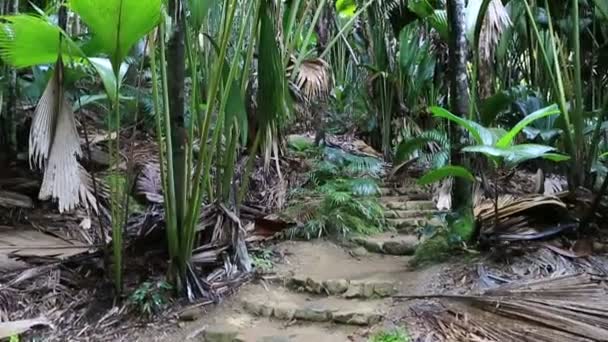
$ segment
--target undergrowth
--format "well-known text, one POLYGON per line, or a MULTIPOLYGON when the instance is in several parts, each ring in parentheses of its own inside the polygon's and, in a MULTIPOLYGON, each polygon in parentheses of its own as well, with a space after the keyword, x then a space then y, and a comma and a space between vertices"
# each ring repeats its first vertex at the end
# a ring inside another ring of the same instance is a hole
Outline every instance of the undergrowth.
POLYGON ((387 331, 381 331, 372 336, 369 340, 369 342, 410 342, 411 339, 406 329, 400 328, 387 331))
POLYGON ((473 218, 464 217, 456 213, 451 213, 447 214, 442 214, 438 222, 447 222, 447 226, 442 224, 441 225, 427 224, 420 233, 425 237, 417 248, 413 258, 410 263, 414 266, 419 266, 425 264, 436 263, 445 261, 454 256, 454 254, 462 251, 466 241, 470 241, 471 235, 474 230, 473 228, 474 222, 473 218))
POLYGON ((321 148, 313 146, 305 146, 302 140, 289 144, 298 154, 305 155, 313 160, 312 170, 309 174, 309 181, 305 187, 292 194, 291 203, 294 203, 285 210, 282 214, 303 224, 288 231, 288 237, 309 239, 324 236, 342 236, 352 233, 367 235, 385 230, 386 224, 383 209, 378 199, 379 187, 378 183, 382 172, 382 162, 376 158, 351 154, 340 149, 328 147, 321 148))
POLYGON ((163 281, 154 283, 152 282, 144 282, 130 295, 129 300, 130 305, 143 315, 149 318, 153 316, 159 312, 169 303, 170 293, 172 289, 171 285, 163 281))

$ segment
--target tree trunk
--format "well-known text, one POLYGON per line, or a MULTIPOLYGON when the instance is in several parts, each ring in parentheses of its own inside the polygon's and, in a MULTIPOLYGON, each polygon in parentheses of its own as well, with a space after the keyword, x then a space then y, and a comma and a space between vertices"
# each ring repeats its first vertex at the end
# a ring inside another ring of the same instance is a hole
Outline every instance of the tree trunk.
MULTIPOLYGON (((449 39, 449 63, 451 67, 450 78, 450 106, 453 113, 462 117, 466 118, 468 114, 469 102, 468 84, 466 67, 467 59, 467 48, 465 18, 465 0, 449 0, 447 4, 449 39)), ((452 189, 452 209, 459 214, 460 223, 451 228, 464 240, 469 240, 473 235, 472 188, 470 182, 460 177, 455 177, 452 189)), ((466 166, 467 162, 461 151, 463 132, 459 126, 452 124, 450 128, 451 146, 451 164, 456 165, 466 166)))
MULTIPOLYGON (((8 86, 4 94, 0 94, 0 98, 3 98, 7 101, 3 111, 0 105, 0 110, 4 113, 0 113, 0 145, 2 148, 0 154, 11 159, 16 151, 16 125, 15 120, 16 116, 17 96, 17 73, 15 69, 5 65, 4 68, 4 73, 8 79, 8 86)), ((7 1, 3 14, 7 14, 18 13, 19 9, 19 0, 7 1)), ((0 160, 3 159, 1 155, 0 160)))
POLYGON ((185 96, 185 19, 183 6, 180 0, 169 0, 169 11, 174 23, 171 38, 168 44, 168 51, 167 60, 169 105, 171 120, 171 137, 173 144, 173 151, 174 183, 176 196, 177 226, 180 227, 184 225, 186 204, 186 154, 187 134, 184 126, 185 96))

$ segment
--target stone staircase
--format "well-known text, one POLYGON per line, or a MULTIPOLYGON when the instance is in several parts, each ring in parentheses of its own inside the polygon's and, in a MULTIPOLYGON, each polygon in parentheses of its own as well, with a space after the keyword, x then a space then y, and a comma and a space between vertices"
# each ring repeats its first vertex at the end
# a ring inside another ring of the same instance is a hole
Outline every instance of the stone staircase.
MULTIPOLYGON (((231 303, 222 305, 231 309, 205 315, 204 322, 197 322, 198 326, 204 325, 205 329, 195 334, 190 334, 196 341, 219 342, 249 341, 254 342, 331 342, 352 341, 367 342, 370 331, 397 324, 403 324, 403 317, 407 316, 407 304, 394 302, 391 297, 398 293, 419 294, 428 291, 428 284, 434 282, 428 278, 441 273, 427 270, 420 272, 410 268, 409 261, 417 246, 416 228, 434 220, 433 216, 437 211, 428 194, 423 190, 411 187, 406 188, 387 185, 382 187, 381 201, 386 210, 386 217, 394 230, 373 236, 355 237, 351 239, 352 244, 340 245, 325 240, 305 241, 284 241, 272 247, 274 255, 282 255, 282 261, 275 264, 273 274, 265 276, 242 287, 237 295, 230 299, 231 303)), ((184 341, 183 337, 174 340, 184 341)))
MULTIPOLYGON (((278 342, 339 342, 346 341, 367 342, 371 332, 404 324, 402 320, 408 310, 407 304, 394 302, 391 297, 399 293, 423 293, 431 280, 427 279, 429 272, 420 272, 410 269, 408 257, 365 252, 355 253, 350 249, 329 241, 319 240, 310 242, 286 241, 272 247, 275 255, 283 255, 283 261, 274 265, 274 272, 243 286, 235 296, 212 312, 206 313, 194 323, 196 327, 186 327, 184 335, 166 341, 190 340, 212 342, 238 341, 257 342, 271 341, 278 342)), ((429 274, 440 274, 437 270, 429 274)))
POLYGON ((351 238, 353 242, 365 248, 368 252, 393 255, 414 255, 418 243, 417 230, 427 224, 436 225, 442 225, 441 221, 436 215, 440 213, 431 199, 431 195, 426 190, 414 185, 402 186, 391 184, 386 184, 379 189, 381 194, 380 201, 385 209, 385 215, 390 226, 394 228, 394 232, 388 232, 372 236, 363 236, 351 238))

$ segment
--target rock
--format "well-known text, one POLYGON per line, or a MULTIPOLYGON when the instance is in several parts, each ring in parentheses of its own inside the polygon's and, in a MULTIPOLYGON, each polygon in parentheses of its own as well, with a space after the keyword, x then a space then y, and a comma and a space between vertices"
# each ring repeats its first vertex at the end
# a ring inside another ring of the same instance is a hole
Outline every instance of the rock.
POLYGON ((263 337, 257 340, 257 342, 289 342, 291 341, 289 337, 285 336, 265 336, 267 337, 263 337))
POLYGON ((382 319, 381 315, 373 313, 369 313, 346 311, 333 312, 333 321, 337 323, 353 325, 359 325, 363 326, 368 325, 372 325, 378 323, 382 319))
POLYGON ((272 316, 273 312, 273 308, 272 307, 268 305, 263 303, 249 302, 245 302, 244 305, 245 310, 255 315, 263 316, 264 317, 268 317, 272 316))
POLYGON ((363 237, 357 237, 353 239, 353 241, 362 246, 368 251, 374 253, 382 253, 382 244, 372 239, 367 238, 363 237))
POLYGON ((374 294, 374 284, 362 281, 350 281, 348 290, 344 294, 344 298, 371 298, 374 294))
POLYGON ((322 283, 315 280, 311 278, 306 279, 306 284, 305 286, 307 291, 312 293, 319 294, 323 293, 323 287, 322 283))
POLYGON ((300 309, 296 309, 294 317, 298 319, 306 321, 321 322, 326 322, 331 320, 330 312, 325 309, 309 308, 302 308, 300 309))
POLYGON ((306 286, 307 278, 300 277, 298 276, 293 276, 295 277, 288 278, 286 282, 288 287, 294 288, 297 289, 301 287, 305 287, 306 286))
POLYGON ((229 325, 213 325, 206 329, 203 334, 204 338, 203 341, 208 342, 236 342, 240 340, 237 337, 239 334, 238 330, 234 327, 229 325))
POLYGON ((274 315, 274 317, 278 319, 290 321, 293 320, 297 309, 285 307, 275 307, 273 311, 274 315))
POLYGON ((398 291, 394 283, 390 282, 379 282, 374 284, 374 294, 381 298, 388 297, 395 295, 398 291))
POLYGON ((343 293, 346 292, 349 286, 349 282, 347 280, 343 279, 339 279, 337 280, 328 280, 323 283, 323 286, 328 294, 331 295, 338 295, 343 293))
POLYGON ((359 257, 368 255, 369 253, 365 247, 361 246, 351 250, 352 255, 354 256, 358 256, 359 257))
POLYGON ((203 315, 203 310, 200 308, 188 308, 178 314, 178 318, 183 321, 194 321, 200 319, 203 315))
POLYGON ((407 201, 405 205, 405 209, 408 210, 431 210, 435 209, 435 204, 431 201, 407 201))
POLYGON ((410 239, 400 239, 402 240, 386 241, 383 245, 383 249, 386 254, 397 255, 412 255, 415 253, 417 245, 417 241, 410 239))

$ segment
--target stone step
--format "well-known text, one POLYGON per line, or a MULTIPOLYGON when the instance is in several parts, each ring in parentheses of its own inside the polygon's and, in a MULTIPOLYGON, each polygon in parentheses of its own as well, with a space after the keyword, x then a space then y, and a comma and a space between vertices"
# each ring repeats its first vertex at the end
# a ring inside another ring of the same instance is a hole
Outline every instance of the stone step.
POLYGON ((394 219, 387 219, 388 224, 396 229, 399 233, 414 233, 418 228, 423 226, 427 224, 429 220, 425 218, 396 218, 394 219))
POLYGON ((350 325, 363 326, 371 326, 380 322, 383 318, 383 312, 387 312, 390 301, 386 300, 373 300, 361 301, 330 297, 310 297, 304 294, 291 292, 281 287, 272 287, 267 290, 261 285, 249 287, 249 291, 254 291, 242 299, 243 308, 249 313, 253 315, 287 321, 302 321, 327 323, 327 322, 350 325))
POLYGON ((436 210, 399 210, 387 209, 385 212, 385 218, 389 219, 408 218, 427 218, 432 216, 440 212, 436 210))
POLYGON ((413 255, 415 252, 419 241, 417 237, 413 235, 409 235, 389 233, 378 234, 378 235, 356 237, 351 240, 362 246, 369 252, 374 253, 392 255, 413 255))
MULTIPOLYGON (((283 322, 270 319, 250 316, 248 313, 235 313, 228 319, 218 321, 191 329, 194 330, 185 337, 185 341, 218 342, 311 342, 309 341, 323 342, 350 341, 354 335, 359 326, 337 325, 331 323, 321 324, 312 322, 307 324, 287 325, 283 322)), ((170 341, 177 341, 183 339, 173 339, 170 341)), ((356 341, 365 341, 362 339, 356 339, 356 341)))
POLYGON ((383 202, 383 204, 387 209, 398 210, 416 210, 420 211, 425 210, 436 210, 434 202, 429 200, 421 200, 419 201, 410 201, 388 202, 383 202))
POLYGON ((282 281, 287 288, 300 292, 305 292, 318 295, 337 296, 348 299, 352 299, 356 298, 361 299, 383 298, 392 296, 398 292, 398 282, 374 279, 359 279, 355 280, 343 279, 336 279, 322 280, 309 277, 294 276, 292 277, 284 277, 282 281))
POLYGON ((380 187, 379 192, 381 196, 411 196, 412 198, 419 197, 424 197, 429 196, 429 192, 424 189, 408 187, 380 187))

